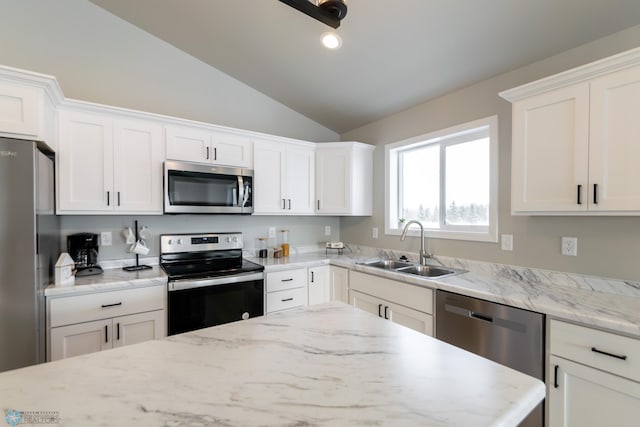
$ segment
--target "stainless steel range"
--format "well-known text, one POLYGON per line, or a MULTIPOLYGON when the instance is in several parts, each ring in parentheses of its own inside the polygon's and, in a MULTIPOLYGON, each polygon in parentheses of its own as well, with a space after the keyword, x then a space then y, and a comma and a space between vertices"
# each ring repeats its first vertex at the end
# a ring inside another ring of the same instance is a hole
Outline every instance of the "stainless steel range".
POLYGON ((226 233, 161 235, 160 264, 169 277, 168 286, 168 334, 171 335, 263 315, 264 311, 264 293, 263 266, 246 260, 242 257, 243 239, 242 232, 226 233))

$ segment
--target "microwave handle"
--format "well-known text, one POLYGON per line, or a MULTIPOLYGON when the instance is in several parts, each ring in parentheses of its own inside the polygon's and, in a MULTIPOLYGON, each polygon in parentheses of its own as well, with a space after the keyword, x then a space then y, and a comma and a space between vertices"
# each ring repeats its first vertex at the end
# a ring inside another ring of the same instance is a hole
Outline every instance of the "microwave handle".
POLYGON ((238 199, 235 201, 235 205, 238 206, 242 207, 243 206, 244 194, 244 188, 243 177, 238 175, 237 179, 238 191, 237 190, 238 199))

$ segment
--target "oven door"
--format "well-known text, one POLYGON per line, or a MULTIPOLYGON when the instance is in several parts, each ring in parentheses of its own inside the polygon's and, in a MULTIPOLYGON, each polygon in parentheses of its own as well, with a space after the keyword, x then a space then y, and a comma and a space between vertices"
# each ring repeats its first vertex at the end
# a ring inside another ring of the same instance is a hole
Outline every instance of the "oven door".
POLYGON ((221 213, 225 214, 234 213, 249 214, 253 212, 252 202, 253 196, 252 185, 253 170, 247 169, 183 162, 166 161, 164 165, 164 213, 221 213))
POLYGON ((172 335, 249 318, 264 315, 264 287, 263 272, 209 279, 169 281, 168 288, 168 335, 172 335))

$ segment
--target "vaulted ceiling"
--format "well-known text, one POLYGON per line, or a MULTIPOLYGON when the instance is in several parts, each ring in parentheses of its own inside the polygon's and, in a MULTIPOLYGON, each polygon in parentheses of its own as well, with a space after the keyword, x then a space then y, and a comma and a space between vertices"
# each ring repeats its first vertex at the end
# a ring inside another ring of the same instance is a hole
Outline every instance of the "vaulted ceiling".
POLYGON ((276 0, 90 0, 101 7, 252 87, 338 133, 348 131, 448 92, 578 46, 640 23, 640 0, 348 0, 348 13, 337 32, 344 42, 340 50, 330 51, 320 45, 320 35, 332 29, 276 0))

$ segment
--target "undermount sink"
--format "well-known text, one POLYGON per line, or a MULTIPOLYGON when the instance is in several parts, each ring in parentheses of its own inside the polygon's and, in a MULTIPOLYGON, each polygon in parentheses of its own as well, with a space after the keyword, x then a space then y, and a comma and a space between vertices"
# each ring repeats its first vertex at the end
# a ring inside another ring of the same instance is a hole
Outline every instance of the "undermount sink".
POLYGON ((417 265, 407 267, 401 268, 396 270, 397 272, 421 276, 426 277, 437 277, 439 278, 451 275, 463 273, 463 270, 452 269, 440 267, 417 265))
POLYGON ((392 271, 399 273, 424 277, 435 278, 439 278, 464 273, 467 271, 463 270, 445 267, 431 266, 426 266, 403 261, 388 259, 365 262, 363 265, 392 271))
POLYGON ((394 270, 413 266, 414 264, 407 262, 389 259, 385 259, 381 260, 374 261, 368 262, 363 264, 370 267, 382 268, 383 269, 394 270))

